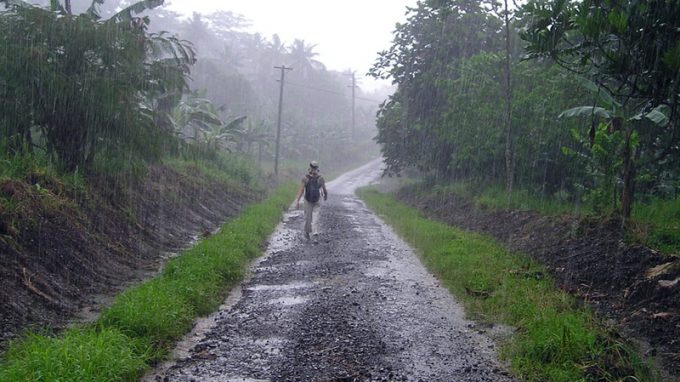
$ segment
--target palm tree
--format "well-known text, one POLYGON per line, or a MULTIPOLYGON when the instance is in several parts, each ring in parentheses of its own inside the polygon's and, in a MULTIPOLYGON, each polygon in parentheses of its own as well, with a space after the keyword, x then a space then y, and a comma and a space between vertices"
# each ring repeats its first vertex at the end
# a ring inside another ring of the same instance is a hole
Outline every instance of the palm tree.
POLYGON ((313 51, 317 44, 307 45, 305 41, 301 39, 295 39, 289 48, 289 55, 292 61, 292 65, 298 73, 300 73, 301 77, 305 79, 311 78, 314 72, 325 70, 325 66, 320 62, 314 59, 319 54, 313 51))
POLYGON ((276 62, 280 60, 284 56, 288 53, 285 43, 281 40, 279 34, 273 34, 271 42, 268 45, 268 49, 272 62, 276 62))

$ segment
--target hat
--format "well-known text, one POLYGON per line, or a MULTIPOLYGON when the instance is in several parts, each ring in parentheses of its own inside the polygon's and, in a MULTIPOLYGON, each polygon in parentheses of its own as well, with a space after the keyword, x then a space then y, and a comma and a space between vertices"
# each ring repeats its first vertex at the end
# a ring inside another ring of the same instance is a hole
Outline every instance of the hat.
POLYGON ((310 167, 314 169, 318 169, 319 165, 317 161, 311 161, 309 165, 310 165, 310 167))

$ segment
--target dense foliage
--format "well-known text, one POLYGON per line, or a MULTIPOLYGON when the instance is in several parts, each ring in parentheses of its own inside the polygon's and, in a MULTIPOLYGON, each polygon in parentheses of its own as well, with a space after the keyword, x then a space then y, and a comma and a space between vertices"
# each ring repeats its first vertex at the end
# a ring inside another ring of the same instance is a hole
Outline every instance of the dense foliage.
POLYGON ((372 70, 373 75, 392 79, 399 89, 382 106, 379 112, 377 139, 388 164, 388 172, 393 174, 414 166, 435 179, 459 179, 499 184, 509 172, 520 187, 535 193, 588 203, 598 211, 620 210, 628 217, 634 189, 640 198, 650 195, 674 198, 679 190, 677 123, 679 65, 678 56, 679 5, 675 2, 659 1, 616 2, 604 1, 531 1, 513 14, 513 30, 509 52, 504 44, 503 23, 505 14, 497 3, 459 0, 423 0, 409 10, 407 22, 396 27, 392 48, 381 53, 372 70), (512 171, 508 172, 505 164, 507 97, 505 78, 506 53, 510 53, 512 171))
MULTIPOLYGON (((257 34, 242 32, 248 21, 241 16, 223 11, 208 15, 195 14, 189 18, 158 7, 165 1, 93 0, 87 9, 78 9, 68 1, 37 1, 38 6, 19 0, 2 0, 0 4, 0 51, 7 52, 0 57, 0 142, 14 155, 31 155, 38 152, 65 171, 119 171, 167 156, 180 154, 213 158, 220 152, 236 152, 262 161, 273 160, 279 88, 277 66, 293 67, 286 79, 281 153, 285 159, 307 161, 311 158, 340 166, 378 153, 365 148, 371 141, 377 102, 358 99, 356 107, 356 139, 352 141, 351 73, 329 71, 315 58, 314 45, 298 39, 289 45, 274 35, 270 41, 257 34)), ((358 97, 366 96, 359 88, 358 97)))
MULTIPOLYGON (((597 92, 607 94, 609 111, 603 116, 609 126, 610 134, 621 134, 623 140, 621 156, 622 164, 622 207, 624 218, 629 216, 633 196, 636 161, 657 168, 679 152, 677 132, 680 80, 680 2, 658 0, 614 2, 600 0, 533 2, 526 6, 527 13, 533 18, 522 37, 529 42, 527 49, 531 57, 549 57, 568 70, 593 79, 597 85, 597 92), (644 132, 646 142, 638 142, 640 132, 644 132)), ((594 107, 599 105, 589 107, 592 115, 594 107)))
MULTIPOLYGON (((157 114, 163 110, 158 105, 170 99, 178 100, 186 87, 185 78, 194 59, 190 47, 175 38, 146 32, 148 20, 125 17, 121 14, 102 22, 95 12, 74 16, 21 3, 5 2, 9 8, 0 14, 0 49, 11 54, 2 54, 0 65, 0 136, 8 141, 12 150, 30 150, 36 147, 45 151, 68 170, 90 166, 98 155, 137 155, 147 158, 160 155, 159 148, 163 131, 156 128, 157 114)), ((155 5, 150 1, 141 8, 155 5)))

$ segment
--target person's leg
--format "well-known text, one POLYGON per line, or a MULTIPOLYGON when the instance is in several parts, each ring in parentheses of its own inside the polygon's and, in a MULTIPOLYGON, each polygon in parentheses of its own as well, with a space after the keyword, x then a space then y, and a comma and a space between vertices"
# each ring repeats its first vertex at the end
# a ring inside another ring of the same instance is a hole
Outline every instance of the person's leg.
POLYGON ((304 229, 305 237, 309 238, 312 228, 313 211, 316 204, 317 203, 311 203, 305 200, 304 205, 305 224, 304 229))
POLYGON ((320 203, 314 203, 314 205, 312 209, 312 221, 311 232, 314 236, 318 234, 318 216, 320 208, 320 203))

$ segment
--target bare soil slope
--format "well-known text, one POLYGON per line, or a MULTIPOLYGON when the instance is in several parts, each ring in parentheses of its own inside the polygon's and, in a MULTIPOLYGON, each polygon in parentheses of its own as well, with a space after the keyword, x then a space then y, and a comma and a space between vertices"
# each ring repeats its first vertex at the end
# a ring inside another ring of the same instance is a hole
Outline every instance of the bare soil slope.
POLYGON ((152 275, 166 257, 191 243, 197 236, 215 230, 229 217, 237 214, 241 207, 252 199, 251 192, 202 177, 199 170, 182 173, 166 167, 152 167, 145 179, 121 186, 102 180, 91 179, 89 184, 97 184, 82 195, 67 194, 63 188, 38 177, 22 182, 9 180, 0 183, 0 193, 21 208, 14 212, 0 211, 0 344, 29 327, 58 328, 87 310, 96 310, 114 294, 128 284, 152 275))
POLYGON ((648 248, 627 244, 619 221, 598 222, 568 216, 547 217, 526 211, 494 211, 478 207, 472 202, 454 194, 419 196, 414 191, 402 190, 397 194, 400 199, 423 211, 426 215, 465 229, 489 234, 504 244, 512 251, 520 251, 545 264, 560 287, 589 303, 625 335, 641 341, 642 351, 647 356, 657 356, 664 369, 674 376, 680 376, 680 261, 676 258, 670 258, 648 248))

